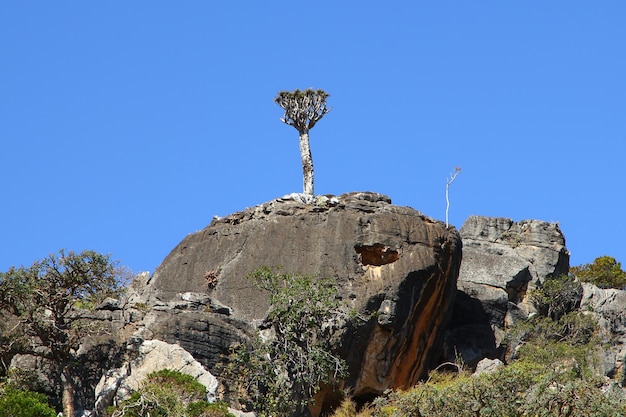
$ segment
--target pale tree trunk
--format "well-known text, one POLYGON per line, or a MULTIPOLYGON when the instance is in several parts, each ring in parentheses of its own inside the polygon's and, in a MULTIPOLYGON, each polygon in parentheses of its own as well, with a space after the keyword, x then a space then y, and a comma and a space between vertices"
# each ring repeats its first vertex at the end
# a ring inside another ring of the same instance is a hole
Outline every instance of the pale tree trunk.
POLYGON ((61 373, 62 393, 62 397, 63 417, 74 417, 75 412, 74 405, 75 390, 74 383, 69 371, 68 367, 65 367, 61 373))
POLYGON ((300 131, 300 150, 302 162, 303 174, 303 188, 304 194, 314 196, 314 172, 311 152, 309 142, 309 135, 308 131, 300 131))

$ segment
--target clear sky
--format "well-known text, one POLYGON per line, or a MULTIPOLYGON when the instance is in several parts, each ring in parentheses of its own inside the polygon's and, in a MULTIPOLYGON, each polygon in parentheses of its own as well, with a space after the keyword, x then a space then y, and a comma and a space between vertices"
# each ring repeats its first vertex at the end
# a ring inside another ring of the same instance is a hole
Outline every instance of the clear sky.
POLYGON ((136 272, 152 271, 187 234, 206 228, 214 215, 223 216, 303 189, 297 130, 278 121, 283 113, 273 100, 278 91, 312 87, 327 90, 332 111, 311 130, 316 194, 337 194, 353 191, 374 191, 389 195, 395 204, 410 206, 428 215, 445 221, 445 180, 457 165, 463 170, 450 189, 450 222, 459 228, 470 214, 560 222, 574 266, 588 262, 607 254, 626 264, 624 205, 626 197, 626 1, 387 1, 188 1, 3 1, 0 8, 0 271, 38 260, 62 248, 79 251, 87 248, 108 254, 136 272))

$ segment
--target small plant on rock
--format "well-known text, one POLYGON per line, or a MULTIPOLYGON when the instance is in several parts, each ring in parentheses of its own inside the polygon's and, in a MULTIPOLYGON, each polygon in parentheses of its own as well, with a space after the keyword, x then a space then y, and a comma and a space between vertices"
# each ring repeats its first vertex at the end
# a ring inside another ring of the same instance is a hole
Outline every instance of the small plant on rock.
POLYGON ((210 289, 214 289, 217 285, 218 282, 219 270, 211 269, 213 270, 209 270, 204 273, 204 279, 206 280, 208 288, 210 289))
POLYGON ((541 286, 530 293, 530 297, 541 315, 547 316, 556 321, 569 312, 579 308, 582 295, 582 286, 578 280, 572 275, 562 275, 557 277, 549 277, 545 279, 541 286))

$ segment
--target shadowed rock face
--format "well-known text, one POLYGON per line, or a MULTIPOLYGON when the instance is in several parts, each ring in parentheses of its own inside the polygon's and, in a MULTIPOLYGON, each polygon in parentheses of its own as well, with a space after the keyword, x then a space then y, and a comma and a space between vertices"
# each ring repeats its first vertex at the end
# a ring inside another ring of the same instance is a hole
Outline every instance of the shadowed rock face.
MULTIPOLYGON (((259 266, 280 267, 286 271, 334 278, 340 284, 340 296, 359 312, 373 314, 367 323, 345 325, 339 349, 349 363, 350 377, 346 384, 358 398, 380 393, 388 388, 408 388, 424 375, 439 357, 443 336, 442 330, 456 292, 456 283, 461 260, 461 242, 458 232, 408 207, 393 206, 388 197, 373 193, 350 193, 331 199, 321 199, 315 204, 304 204, 292 198, 278 199, 214 221, 206 229, 187 236, 168 256, 140 292, 148 304, 155 305, 180 299, 180 293, 203 293, 228 310, 228 320, 251 324, 260 322, 267 314, 268 297, 244 277, 259 266), (219 271, 209 287, 205 278, 208 271, 219 271)), ((164 319, 150 324, 150 332, 171 343, 185 338, 186 330, 177 323, 178 337, 167 336, 168 329, 159 327, 159 321, 171 327, 171 320, 164 319)), ((198 343, 189 351, 196 356, 206 355, 198 343)), ((188 332, 199 332, 196 326, 188 332)))
POLYGON ((534 220, 515 222, 511 219, 471 216, 465 222, 460 231, 463 241, 463 260, 459 274, 458 288, 463 295, 456 298, 453 315, 446 338, 446 360, 453 360, 458 353, 471 366, 486 357, 496 357, 502 355, 504 347, 497 349, 504 328, 519 318, 525 318, 533 308, 527 301, 527 291, 547 277, 565 274, 569 271, 569 253, 565 246, 565 239, 557 224, 534 220))

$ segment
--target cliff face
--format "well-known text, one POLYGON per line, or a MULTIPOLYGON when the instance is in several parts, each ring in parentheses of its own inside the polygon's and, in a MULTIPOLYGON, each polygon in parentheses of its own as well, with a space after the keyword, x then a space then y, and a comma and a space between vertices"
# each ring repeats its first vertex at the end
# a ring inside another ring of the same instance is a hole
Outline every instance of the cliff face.
POLYGON ((453 360, 458 353, 466 363, 472 365, 485 357, 502 357, 506 348, 500 345, 505 327, 517 320, 525 318, 534 310, 528 301, 527 292, 547 277, 567 274, 569 269, 569 253, 565 245, 565 239, 557 224, 536 220, 514 221, 507 218, 494 218, 471 215, 465 222, 460 231, 463 242, 463 258, 458 281, 458 292, 455 302, 453 315, 446 338, 446 359, 453 360))
MULTIPOLYGON (((341 297, 359 312, 375 313, 367 323, 348 326, 341 337, 341 352, 349 362, 350 378, 345 384, 357 396, 367 396, 380 393, 388 388, 408 388, 424 375, 439 357, 443 336, 442 330, 455 295, 457 278, 461 261, 461 241, 458 233, 408 207, 393 206, 388 197, 373 193, 352 193, 329 199, 319 199, 316 204, 304 204, 292 198, 279 199, 214 221, 205 229, 188 236, 171 252, 140 292, 148 304, 157 305, 180 300, 181 293, 205 294, 214 304, 223 306, 223 324, 214 323, 213 328, 246 327, 235 323, 257 323, 265 317, 268 307, 267 295, 257 290, 245 276, 259 266, 281 267, 283 271, 330 277, 339 283, 341 297), (205 276, 208 271, 218 271, 214 288, 208 286, 205 276)), ((210 347, 203 348, 201 343, 192 343, 186 335, 199 333, 202 313, 195 311, 193 320, 182 322, 180 312, 175 320, 163 313, 146 326, 143 335, 180 343, 196 356, 206 356, 210 367, 210 347)))

